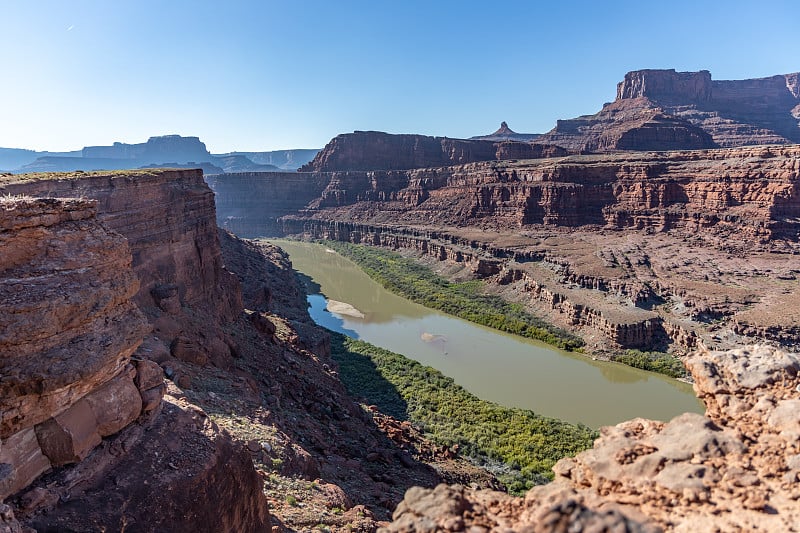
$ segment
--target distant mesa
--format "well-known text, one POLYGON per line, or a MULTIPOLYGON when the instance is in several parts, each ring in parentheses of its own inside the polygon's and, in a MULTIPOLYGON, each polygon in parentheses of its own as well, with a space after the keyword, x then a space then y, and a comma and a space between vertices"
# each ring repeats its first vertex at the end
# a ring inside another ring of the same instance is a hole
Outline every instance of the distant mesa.
POLYGON ((459 139, 411 134, 392 134, 375 131, 356 131, 352 133, 337 135, 307 164, 300 168, 300 172, 324 171, 405 170, 417 168, 440 167, 511 158, 530 159, 568 155, 566 150, 555 146, 529 143, 506 139, 495 140, 459 139))
POLYGON ((595 114, 557 121, 556 127, 544 135, 515 133, 504 120, 493 134, 463 139, 407 134, 397 135, 374 131, 357 131, 335 137, 308 163, 300 167, 300 171, 342 171, 401 170, 449 166, 496 160, 527 159, 619 151, 662 151, 704 149, 753 145, 800 143, 800 74, 796 73, 763 78, 734 81, 713 81, 709 71, 679 72, 672 70, 643 70, 628 72, 617 87, 617 98, 595 114))
POLYGON ((204 143, 197 137, 185 137, 178 135, 153 136, 143 143, 131 144, 116 142, 109 146, 88 146, 79 151, 67 152, 39 152, 31 150, 0 148, 0 169, 15 173, 84 170, 114 170, 138 168, 202 168, 205 174, 215 174, 235 172, 264 172, 293 171, 313 158, 318 149, 283 150, 262 152, 236 152, 214 155, 209 153, 204 143))
POLYGON ((797 73, 754 79, 727 81, 713 81, 709 71, 687 72, 649 69, 629 72, 617 86, 616 100, 606 105, 596 114, 558 121, 555 128, 537 140, 555 144, 576 152, 601 152, 619 150, 660 150, 697 149, 751 145, 800 143, 800 86, 797 73))

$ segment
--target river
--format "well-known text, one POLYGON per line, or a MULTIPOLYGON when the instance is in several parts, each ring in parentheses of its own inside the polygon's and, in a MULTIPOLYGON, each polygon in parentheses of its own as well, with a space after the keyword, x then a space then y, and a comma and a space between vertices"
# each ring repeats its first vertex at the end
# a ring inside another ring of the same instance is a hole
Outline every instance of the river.
POLYGON ((389 292, 372 280, 351 261, 321 245, 285 240, 270 240, 287 251, 295 269, 307 275, 320 286, 320 293, 308 295, 311 317, 320 325, 406 356, 437 369, 477 396, 503 405, 529 409, 539 414, 596 427, 615 424, 636 417, 666 420, 687 411, 703 413, 702 406, 693 393, 690 385, 662 376, 615 363, 596 361, 583 355, 561 351, 543 343, 503 333, 429 309, 389 292))

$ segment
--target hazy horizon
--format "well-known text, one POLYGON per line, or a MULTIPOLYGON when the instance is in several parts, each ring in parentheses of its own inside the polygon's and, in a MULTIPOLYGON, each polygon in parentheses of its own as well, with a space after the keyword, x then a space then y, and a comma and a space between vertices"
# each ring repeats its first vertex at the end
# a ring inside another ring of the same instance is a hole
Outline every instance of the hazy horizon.
POLYGON ((5 2, 0 52, 6 80, 0 87, 0 146, 58 152, 74 151, 86 146, 144 142, 151 136, 174 134, 199 137, 212 153, 320 148, 336 135, 358 129, 466 138, 493 132, 503 120, 520 133, 545 133, 559 120, 592 113, 614 98, 617 84, 630 69, 661 68, 683 71, 710 70, 714 79, 755 78, 800 71, 800 46, 793 27, 800 18, 800 2, 779 0, 754 3, 742 1, 721 3, 683 0, 664 5, 635 2, 572 2, 567 4, 459 2, 233 2, 223 5, 149 1, 93 2, 5 2))

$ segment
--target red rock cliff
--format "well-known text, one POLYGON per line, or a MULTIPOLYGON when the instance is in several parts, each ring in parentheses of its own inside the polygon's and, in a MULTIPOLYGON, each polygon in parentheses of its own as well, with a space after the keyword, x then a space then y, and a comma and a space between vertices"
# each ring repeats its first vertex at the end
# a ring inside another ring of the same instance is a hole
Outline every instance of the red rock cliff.
POLYGON ((677 72, 673 70, 640 70, 627 73, 617 87, 617 99, 596 114, 568 120, 560 120, 555 128, 540 138, 538 142, 550 142, 575 151, 604 151, 625 149, 642 150, 657 150, 800 143, 797 73, 747 80, 712 80, 710 72, 677 72), (658 116, 655 124, 649 116, 658 116))
POLYGON ((23 522, 42 530, 138 529, 144 531, 190 529, 200 531, 242 530, 263 531, 269 528, 269 518, 260 480, 247 453, 216 427, 200 409, 179 398, 182 392, 174 387, 166 397, 164 375, 172 357, 227 368, 235 346, 221 327, 242 313, 239 283, 222 266, 212 195, 199 172, 134 171, 105 174, 46 175, 2 177, 0 187, 8 195, 0 205, 0 238, 4 252, 0 261, 0 293, 5 304, 0 312, 0 347, 3 351, 0 396, 0 499, 15 494, 23 522), (42 474, 52 470, 45 481, 34 481, 42 474), (144 337, 153 327, 155 335, 144 337))
POLYGON ((230 362, 231 354, 230 343, 218 326, 237 316, 241 308, 241 295, 236 278, 223 268, 217 234, 214 195, 203 180, 202 172, 198 170, 143 170, 84 173, 27 175, 0 179, 0 192, 45 197, 81 197, 95 199, 98 203, 98 219, 109 228, 123 235, 128 241, 133 257, 133 267, 141 286, 133 299, 154 326, 156 335, 178 358, 190 358, 201 363, 210 360, 222 368, 230 362))
POLYGON ((391 170, 398 170, 455 165, 483 161, 488 161, 505 158, 528 158, 547 157, 566 154, 565 150, 551 146, 538 146, 526 143, 504 139, 482 140, 469 140, 445 138, 408 134, 397 135, 371 131, 357 131, 350 134, 341 134, 330 141, 316 156, 312 161, 299 169, 301 172, 391 170))
POLYGON ((129 246, 123 237, 106 229, 97 221, 95 202, 87 200, 18 199, 7 198, 0 201, 0 239, 3 251, 0 261, 0 300, 4 301, 0 315, 0 363, 3 377, 0 387, 0 500, 24 487, 49 468, 82 460, 105 437, 121 430, 139 416, 143 403, 134 381, 137 372, 129 359, 149 327, 131 299, 140 285, 132 270, 129 246))

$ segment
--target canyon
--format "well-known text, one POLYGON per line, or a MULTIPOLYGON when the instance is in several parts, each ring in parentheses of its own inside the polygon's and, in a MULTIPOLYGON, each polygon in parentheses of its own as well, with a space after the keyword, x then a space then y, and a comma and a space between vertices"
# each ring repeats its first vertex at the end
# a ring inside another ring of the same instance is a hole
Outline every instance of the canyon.
POLYGON ((1 525, 10 531, 91 530, 102 526, 140 530, 257 530, 310 528, 321 522, 335 529, 416 531, 434 526, 457 532, 473 526, 562 531, 571 523, 646 531, 754 527, 785 529, 796 521, 796 416, 797 357, 772 347, 741 348, 760 336, 789 348, 797 344, 796 283, 798 149, 796 145, 641 154, 637 153, 481 162, 426 169, 205 176, 195 169, 2 176, 0 180, 3 254, 1 276, 4 360, 0 451, 1 525), (308 317, 303 292, 284 253, 271 245, 245 242, 217 228, 217 222, 243 235, 286 234, 380 245, 407 253, 456 277, 485 279, 489 288, 581 333, 592 353, 665 341, 681 352, 708 413, 682 415, 667 423, 639 419, 604 429, 594 448, 556 465, 556 481, 517 499, 500 492, 491 475, 426 440, 419 430, 354 401, 338 379, 327 337, 308 317), (687 434, 694 435, 689 447, 674 444, 687 434))
MULTIPOLYGON (((486 140, 362 132, 339 135, 298 172, 249 172, 208 175, 197 169, 155 169, 0 175, 0 349, 0 531, 288 531, 323 526, 336 531, 599 530, 658 531, 793 530, 798 522, 800 411, 800 325, 797 256, 800 252, 800 159, 797 73, 742 81, 715 81, 707 71, 644 70, 628 73, 618 87, 616 100, 592 116, 559 122, 554 130, 534 139, 522 139, 505 125, 486 140), (331 353, 331 337, 308 316, 304 290, 285 253, 275 246, 241 238, 264 236, 338 240, 393 249, 455 280, 482 280, 486 289, 583 338, 585 355, 604 359, 629 349, 668 351, 681 359, 707 412, 683 414, 668 422, 637 419, 602 429, 592 448, 555 464, 555 481, 515 498, 504 493, 494 476, 461 457, 457 448, 436 445, 408 421, 397 420, 347 392, 331 353)), ((88 158, 135 161, 144 146, 123 144, 89 150, 88 158)), ((199 139, 174 137, 154 141, 207 155, 199 139)), ((246 170, 248 154, 230 153, 225 165, 246 170)))
POLYGON ((702 342, 710 348, 732 348, 741 343, 767 339, 790 347, 798 345, 796 268, 793 258, 798 252, 798 184, 800 147, 786 146, 573 156, 527 160, 506 160, 422 169, 207 176, 217 195, 218 223, 242 236, 284 235, 339 240, 384 246, 420 257, 438 269, 461 268, 460 276, 484 278, 491 289, 584 336, 591 351, 670 348, 684 354, 702 342))
POLYGON ((427 441, 415 428, 358 405, 337 378, 327 335, 308 318, 304 294, 284 253, 272 246, 248 244, 216 228, 214 198, 199 170, 148 170, 105 173, 44 174, 0 177, 0 239, 4 252, 0 268, 0 290, 5 304, 0 315, 3 348, 0 443, 0 526, 12 531, 84 531, 102 529, 141 531, 270 531, 270 527, 293 528, 318 524, 326 514, 329 522, 369 531, 385 520, 410 486, 462 482, 497 488, 492 476, 427 441), (295 494, 304 501, 302 508, 289 503, 295 494))

